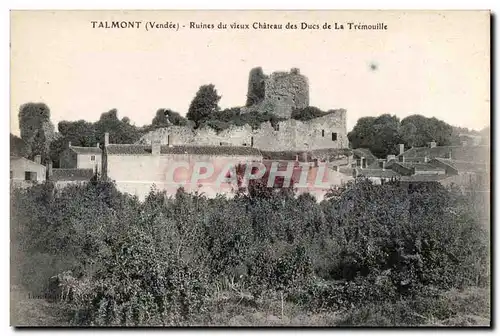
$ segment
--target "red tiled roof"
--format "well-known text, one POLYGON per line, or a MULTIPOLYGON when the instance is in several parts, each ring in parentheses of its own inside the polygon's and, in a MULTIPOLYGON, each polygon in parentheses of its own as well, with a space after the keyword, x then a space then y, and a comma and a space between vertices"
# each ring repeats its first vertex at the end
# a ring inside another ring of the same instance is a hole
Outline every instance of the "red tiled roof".
POLYGON ((22 160, 27 161, 31 164, 32 164, 45 167, 43 164, 39 163, 36 162, 20 156, 14 155, 10 155, 10 161, 15 161, 22 160))
POLYGON ((411 169, 411 168, 415 168, 415 171, 439 171, 443 170, 443 168, 435 166, 430 163, 420 163, 406 162, 404 163, 398 163, 402 166, 411 169))
POLYGON ((489 171, 489 167, 487 164, 479 162, 472 162, 455 160, 449 159, 437 158, 435 160, 450 166, 460 172, 485 172, 489 171))
POLYGON ((315 158, 323 159, 328 158, 331 160, 335 160, 336 158, 349 155, 351 150, 347 149, 327 148, 329 149, 318 149, 306 151, 269 151, 261 150, 262 155, 265 159, 274 160, 295 160, 297 155, 300 162, 304 161, 304 153, 306 154, 308 162, 314 161, 315 158))
POLYGON ((100 148, 94 147, 84 147, 72 146, 68 148, 78 154, 89 155, 100 155, 102 154, 102 150, 100 148))
POLYGON ((450 152, 451 154, 451 159, 456 160, 474 162, 489 162, 489 146, 437 146, 432 148, 428 147, 414 147, 399 155, 409 159, 416 158, 420 158, 422 159, 426 157, 431 158, 450 158, 450 152))
POLYGON ((443 174, 416 174, 418 175, 405 176, 401 176, 400 180, 403 181, 414 182, 423 181, 421 182, 435 181, 439 181, 447 178, 450 176, 443 174))
POLYGON ((394 171, 389 169, 358 169, 358 176, 371 177, 382 177, 386 178, 395 177, 401 176, 401 175, 394 171))
POLYGON ((362 157, 363 157, 370 161, 370 165, 372 161, 376 161, 378 158, 367 148, 357 148, 352 150, 355 156, 362 157))
MULTIPOLYGON (((183 146, 185 145, 177 146, 172 146, 162 145, 159 153, 164 155, 173 154, 183 155, 181 154, 195 155, 215 155, 238 156, 262 156, 261 152, 257 149, 252 147, 238 146, 183 146)), ((151 155, 151 145, 127 144, 111 144, 107 146, 107 151, 108 155, 151 155)))
POLYGON ((52 171, 52 175, 49 180, 58 181, 81 181, 90 180, 94 175, 93 169, 70 169, 54 168, 52 171))

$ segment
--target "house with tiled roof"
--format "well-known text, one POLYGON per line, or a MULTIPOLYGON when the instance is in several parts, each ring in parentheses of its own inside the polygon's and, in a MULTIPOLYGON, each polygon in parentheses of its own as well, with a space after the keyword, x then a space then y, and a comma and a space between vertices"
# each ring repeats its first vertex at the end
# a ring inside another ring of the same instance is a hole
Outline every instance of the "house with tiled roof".
POLYGON ((231 186, 223 185, 228 188, 220 191, 218 180, 223 170, 229 165, 235 166, 240 163, 261 162, 263 158, 262 153, 256 148, 248 146, 207 146, 162 144, 158 141, 154 141, 150 144, 109 144, 109 134, 106 132, 102 155, 102 179, 114 181, 120 191, 136 195, 141 199, 148 195, 153 186, 170 194, 174 194, 181 185, 185 190, 192 191, 197 190, 210 195, 232 191, 231 186))
POLYGON ((49 170, 48 174, 49 180, 53 182, 57 188, 62 188, 68 185, 73 184, 79 184, 89 182, 95 175, 95 171, 89 167, 88 169, 82 168, 53 168, 49 164, 49 170))
POLYGON ((378 158, 367 148, 357 148, 352 150, 353 154, 353 163, 354 161, 356 167, 368 168, 369 167, 376 168, 372 165, 377 164, 378 160, 378 158))
POLYGON ((70 141, 68 147, 61 153, 59 163, 59 168, 70 169, 91 169, 95 172, 101 173, 102 150, 98 144, 94 147, 88 147, 72 146, 70 141))
POLYGON ((41 164, 41 156, 36 154, 34 161, 15 155, 10 155, 10 180, 13 185, 22 187, 26 187, 31 185, 34 183, 43 183, 46 179, 46 167, 41 164))
POLYGON ((399 154, 398 157, 404 158, 404 162, 426 162, 432 159, 438 158, 454 160, 466 162, 480 162, 485 164, 489 164, 489 146, 437 146, 436 142, 431 142, 428 147, 413 147, 399 154))

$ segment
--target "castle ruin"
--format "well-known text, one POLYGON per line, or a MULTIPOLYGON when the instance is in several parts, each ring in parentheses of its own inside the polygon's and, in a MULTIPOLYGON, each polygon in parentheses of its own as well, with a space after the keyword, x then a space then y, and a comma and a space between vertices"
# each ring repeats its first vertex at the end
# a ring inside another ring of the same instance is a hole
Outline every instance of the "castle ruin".
POLYGON ((270 75, 265 75, 260 67, 250 70, 247 98, 247 106, 242 109, 242 113, 246 113, 254 111, 261 113, 272 113, 280 117, 286 118, 290 118, 293 110, 300 108, 304 108, 309 106, 309 86, 307 77, 300 74, 299 68, 292 68, 290 72, 274 72, 270 75))
POLYGON ((150 144, 154 140, 158 140, 165 145, 228 146, 246 146, 268 151, 307 151, 321 149, 340 149, 349 147, 346 126, 346 111, 342 109, 329 111, 323 115, 313 119, 303 121, 291 119, 293 109, 305 108, 309 106, 309 86, 307 77, 301 74, 299 69, 294 68, 289 72, 275 72, 268 76, 264 74, 261 68, 255 68, 250 71, 246 106, 241 108, 241 113, 257 112, 262 113, 271 113, 285 119, 272 126, 270 122, 262 123, 258 129, 252 129, 249 125, 241 126, 234 125, 223 131, 218 133, 213 129, 205 126, 195 130, 189 126, 173 126, 152 131, 141 138, 137 144, 150 144))

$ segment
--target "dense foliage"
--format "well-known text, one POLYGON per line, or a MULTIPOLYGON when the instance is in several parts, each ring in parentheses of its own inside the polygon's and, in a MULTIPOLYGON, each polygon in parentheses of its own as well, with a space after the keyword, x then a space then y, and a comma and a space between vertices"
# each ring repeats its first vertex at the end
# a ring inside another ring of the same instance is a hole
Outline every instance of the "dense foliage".
POLYGON ((270 122, 273 127, 276 127, 277 123, 285 119, 270 113, 261 113, 254 111, 246 113, 241 113, 241 108, 230 108, 210 114, 212 115, 200 124, 203 126, 208 126, 214 129, 218 132, 225 130, 232 126, 242 126, 249 125, 253 129, 258 129, 263 122, 270 122))
POLYGON ((265 94, 265 81, 266 77, 263 71, 262 67, 256 67, 251 70, 249 74, 248 92, 247 97, 246 106, 248 107, 256 104, 264 100, 265 94))
POLYGON ((31 152, 31 148, 25 141, 11 133, 10 136, 10 154, 16 156, 28 158, 30 156, 31 152))
POLYGON ((197 127, 204 121, 210 117, 212 113, 219 111, 218 103, 221 98, 218 94, 213 84, 210 84, 201 86, 192 101, 190 105, 187 113, 186 118, 194 122, 197 127))
POLYGON ((153 128, 157 128, 173 126, 184 126, 188 125, 188 120, 180 115, 180 114, 169 109, 162 109, 157 110, 156 114, 152 121, 151 126, 153 128))
POLYGON ((398 144, 405 144, 405 148, 427 146, 431 141, 435 141, 439 146, 456 145, 461 145, 461 141, 459 135, 463 129, 457 128, 435 118, 429 118, 419 115, 413 115, 405 118, 401 121, 395 116, 385 114, 378 117, 364 117, 359 119, 352 131, 348 133, 348 138, 351 144, 352 148, 366 148, 370 149, 372 153, 381 158, 385 157, 389 154, 399 154, 398 149, 398 144))
POLYGON ((322 110, 316 107, 310 106, 307 107, 298 109, 294 109, 291 114, 291 118, 296 120, 305 121, 320 117, 329 114, 329 112, 322 111, 322 110))
POLYGON ((25 148, 30 150, 28 157, 32 158, 37 155, 41 155, 42 162, 46 162, 49 158, 49 148, 51 143, 55 137, 54 131, 54 127, 50 120, 50 109, 45 103, 26 103, 20 107, 18 116, 21 139, 25 141, 29 147, 25 148))
POLYGON ((199 194, 189 194, 180 189, 173 198, 153 189, 144 202, 132 196, 118 192, 112 183, 91 183, 55 190, 51 184, 37 185, 28 190, 13 189, 11 199, 12 229, 13 282, 22 286, 35 295, 43 294, 69 302, 73 310, 73 322, 83 325, 174 325, 210 323, 216 298, 225 289, 247 294, 241 297, 258 306, 263 299, 278 295, 311 311, 331 311, 427 296, 445 289, 489 285, 488 227, 480 220, 484 217, 475 206, 474 193, 464 195, 454 189, 447 189, 436 183, 418 184, 408 187, 392 183, 374 186, 370 181, 359 180, 335 192, 319 204, 310 194, 295 195, 291 190, 241 191, 232 199, 221 196, 211 199, 199 194))
POLYGON ((58 123, 58 138, 54 140, 50 143, 50 158, 55 164, 57 168, 60 155, 67 147, 69 142, 74 146, 93 147, 100 143, 104 143, 104 134, 108 131, 111 143, 123 144, 134 143, 148 130, 147 127, 140 127, 130 124, 129 118, 125 117, 120 120, 116 108, 109 111, 102 113, 99 120, 93 123, 84 120, 72 121, 62 121, 58 123))

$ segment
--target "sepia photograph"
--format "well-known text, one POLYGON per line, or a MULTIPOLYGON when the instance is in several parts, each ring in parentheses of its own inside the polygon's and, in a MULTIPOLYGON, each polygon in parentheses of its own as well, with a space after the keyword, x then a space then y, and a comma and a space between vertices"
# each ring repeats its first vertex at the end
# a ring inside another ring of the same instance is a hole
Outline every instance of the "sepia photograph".
POLYGON ((491 269, 490 50, 492 15, 488 10, 308 10, 10 10, 10 325, 14 327, 280 327, 395 328, 492 327, 491 269))

